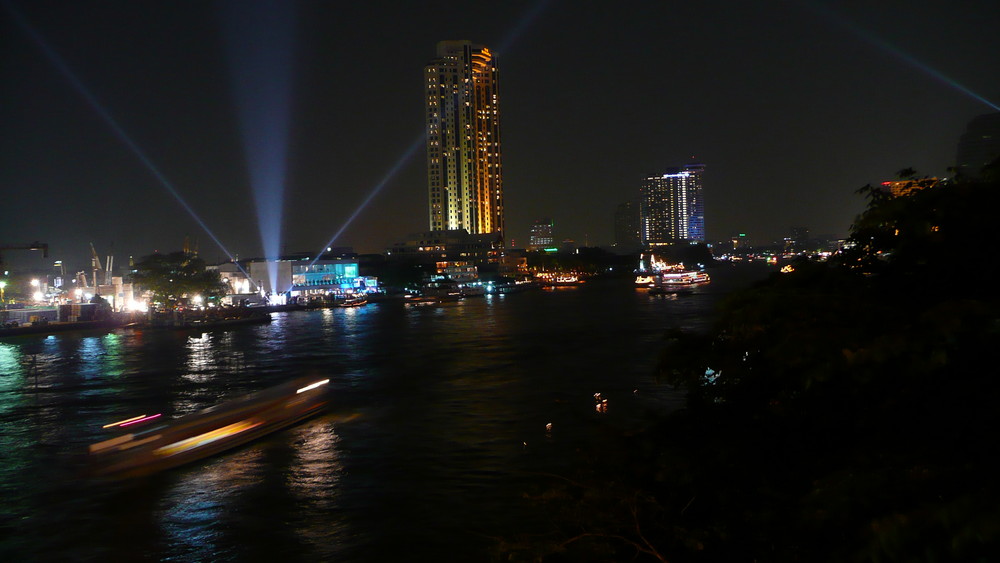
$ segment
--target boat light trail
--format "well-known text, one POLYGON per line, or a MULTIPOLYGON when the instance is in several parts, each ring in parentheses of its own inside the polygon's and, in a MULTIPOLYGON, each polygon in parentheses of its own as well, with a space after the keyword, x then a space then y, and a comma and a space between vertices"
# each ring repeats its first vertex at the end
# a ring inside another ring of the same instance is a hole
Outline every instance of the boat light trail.
POLYGON ((295 394, 299 394, 319 387, 326 384, 331 380, 325 379, 320 381, 319 381, 306 386, 297 390, 295 394))
POLYGON ((816 13, 834 22, 869 43, 891 54, 942 83, 990 107, 996 111, 1000 111, 1000 106, 970 89, 936 69, 926 64, 870 31, 863 28, 827 6, 817 2, 808 2, 805 4, 816 13))
POLYGON ((240 128, 249 177, 255 204, 262 246, 267 262, 267 273, 272 291, 277 289, 277 261, 281 247, 283 209, 291 110, 293 48, 296 18, 293 4, 282 0, 259 0, 245 1, 229 0, 222 5, 222 15, 231 74, 232 89, 239 115, 240 128))
POLYGON ((170 456, 182 453, 186 451, 207 445, 211 443, 252 429, 263 424, 262 421, 255 419, 248 419, 232 424, 189 438, 155 449, 153 454, 164 456, 170 456))
POLYGON ((127 423, 145 418, 147 415, 143 414, 138 416, 115 422, 101 426, 105 429, 126 424, 127 423))
POLYGON ((167 191, 171 194, 226 255, 230 260, 235 261, 233 256, 214 233, 186 201, 177 190, 145 153, 101 104, 90 90, 69 67, 64 60, 48 43, 42 36, 10 2, 3 0, 3 4, 22 30, 36 43, 46 57, 83 97, 119 138, 147 168, 167 191))
POLYGON ((162 415, 158 413, 158 414, 148 416, 144 416, 134 420, 126 421, 119 425, 121 427, 125 427, 130 426, 151 420, 158 418, 162 415))

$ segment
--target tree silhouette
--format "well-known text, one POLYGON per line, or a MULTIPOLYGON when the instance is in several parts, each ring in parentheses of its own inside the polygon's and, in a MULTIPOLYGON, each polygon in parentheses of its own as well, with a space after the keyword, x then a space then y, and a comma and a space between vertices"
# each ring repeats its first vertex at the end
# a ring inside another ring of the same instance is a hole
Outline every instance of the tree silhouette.
POLYGON ((143 257, 135 264, 136 271, 133 275, 133 282, 143 289, 152 292, 152 302, 162 304, 168 308, 174 308, 183 298, 192 298, 197 295, 207 299, 219 298, 225 294, 226 287, 217 271, 206 270, 204 261, 193 254, 179 251, 167 254, 154 254, 143 257))

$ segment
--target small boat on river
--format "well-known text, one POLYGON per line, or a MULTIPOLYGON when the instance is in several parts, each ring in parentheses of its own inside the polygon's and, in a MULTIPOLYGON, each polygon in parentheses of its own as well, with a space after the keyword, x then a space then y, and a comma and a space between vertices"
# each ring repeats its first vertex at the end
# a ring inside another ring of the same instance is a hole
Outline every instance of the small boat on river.
POLYGON ((170 327, 178 330, 193 329, 205 330, 224 329, 236 326, 270 323, 272 319, 268 312, 260 311, 255 311, 249 314, 229 317, 204 317, 184 320, 170 327))
POLYGON ((16 326, 6 326, 0 327, 0 337, 28 335, 46 335, 61 332, 84 330, 110 330, 125 326, 124 322, 117 320, 109 319, 104 320, 61 322, 39 322, 16 326))
POLYGON ((347 298, 341 301, 337 302, 337 306, 346 308, 363 306, 369 304, 366 296, 363 295, 361 296, 347 298))
POLYGON ((213 407, 164 422, 159 414, 138 416, 106 425, 105 428, 128 432, 88 446, 93 475, 104 478, 123 478, 147 475, 169 469, 207 457, 243 444, 299 422, 320 412, 328 401, 327 386, 329 379, 299 378, 280 385, 225 402, 213 407))

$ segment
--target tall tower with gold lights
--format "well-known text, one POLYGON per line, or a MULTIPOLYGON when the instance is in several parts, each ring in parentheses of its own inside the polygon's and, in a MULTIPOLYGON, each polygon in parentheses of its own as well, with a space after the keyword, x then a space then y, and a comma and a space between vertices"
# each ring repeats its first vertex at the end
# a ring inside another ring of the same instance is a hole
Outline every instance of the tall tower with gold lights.
POLYGON ((431 231, 465 229, 471 234, 496 234, 502 239, 504 235, 504 215, 501 146, 499 119, 499 84, 496 57, 487 47, 466 41, 443 41, 437 44, 437 57, 425 67, 426 138, 429 205, 429 223, 431 231))

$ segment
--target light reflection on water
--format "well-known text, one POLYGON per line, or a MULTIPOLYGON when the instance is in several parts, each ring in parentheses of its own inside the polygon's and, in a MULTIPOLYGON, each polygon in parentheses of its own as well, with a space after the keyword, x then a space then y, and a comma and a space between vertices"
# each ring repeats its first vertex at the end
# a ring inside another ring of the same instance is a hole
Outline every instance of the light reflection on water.
POLYGON ((389 302, 354 308, 272 314, 273 323, 204 334, 143 331, 0 340, 0 499, 0 554, 30 555, 29 559, 132 559, 137 552, 150 559, 197 560, 299 559, 365 561, 418 559, 448 553, 453 560, 483 560, 487 536, 500 536, 527 525, 532 516, 522 501, 524 474, 542 460, 556 464, 609 428, 640 424, 646 411, 680 405, 680 394, 655 383, 652 377, 666 327, 704 328, 719 293, 705 291, 664 299, 634 290, 629 281, 600 283, 558 292, 531 292, 418 307, 389 302), (332 401, 329 413, 229 453, 132 484, 120 494, 104 485, 77 483, 84 466, 77 460, 88 444, 107 437, 100 425, 146 412, 175 416, 306 374, 331 378, 332 401), (607 414, 594 413, 594 392, 610 400, 607 414), (56 543, 47 541, 49 530, 70 530, 56 543), (32 362, 38 367, 39 391, 35 393, 32 362))
POLYGON ((232 524, 228 520, 242 514, 241 495, 258 484, 264 459, 261 448, 255 445, 195 466, 191 470, 177 473, 178 478, 164 493, 157 509, 159 525, 169 546, 167 558, 178 558, 191 561, 214 561, 227 550, 219 543, 225 536, 225 529, 232 524))
POLYGON ((297 515, 300 524, 294 528, 303 543, 310 544, 317 553, 330 550, 330 546, 338 544, 338 538, 349 532, 349 527, 342 519, 331 519, 328 515, 337 511, 343 469, 338 449, 340 440, 332 420, 328 417, 314 423, 304 425, 293 430, 291 438, 296 445, 293 461, 288 470, 288 486, 298 508, 297 515))

